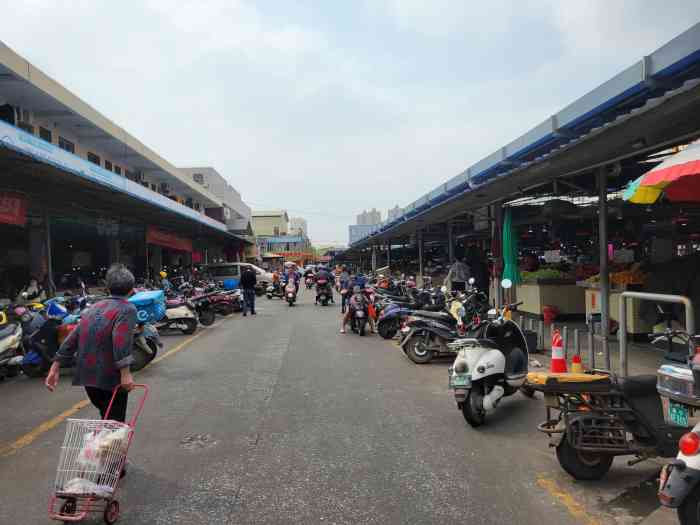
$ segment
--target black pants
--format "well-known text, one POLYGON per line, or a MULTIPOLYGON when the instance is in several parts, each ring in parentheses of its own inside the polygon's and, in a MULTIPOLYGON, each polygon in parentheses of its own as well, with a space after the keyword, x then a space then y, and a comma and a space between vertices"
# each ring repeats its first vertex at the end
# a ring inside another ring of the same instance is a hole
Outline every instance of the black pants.
POLYGON ((255 289, 247 289, 243 289, 244 304, 243 309, 243 313, 245 316, 248 310, 253 314, 255 314, 255 300, 256 298, 255 289))
MULTIPOLYGON (((85 386, 86 393, 91 402, 99 411, 102 418, 104 418, 112 396, 112 391, 105 390, 98 388, 89 386, 85 386)), ((109 419, 121 422, 125 422, 128 397, 128 392, 120 389, 116 396, 109 414, 109 419)))

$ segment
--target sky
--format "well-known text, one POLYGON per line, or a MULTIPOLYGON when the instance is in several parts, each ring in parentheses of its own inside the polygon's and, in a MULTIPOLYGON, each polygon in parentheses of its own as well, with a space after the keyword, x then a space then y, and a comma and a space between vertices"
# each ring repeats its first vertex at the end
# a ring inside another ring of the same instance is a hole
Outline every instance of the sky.
POLYGON ((306 217, 314 244, 347 244, 347 227, 363 209, 375 207, 384 212, 395 205, 406 205, 499 148, 700 21, 699 0, 599 0, 572 1, 550 0, 477 1, 425 0, 279 1, 211 0, 181 1, 15 0, 3 8, 2 41, 177 166, 213 166, 229 180, 253 209, 286 208, 292 216, 306 217))

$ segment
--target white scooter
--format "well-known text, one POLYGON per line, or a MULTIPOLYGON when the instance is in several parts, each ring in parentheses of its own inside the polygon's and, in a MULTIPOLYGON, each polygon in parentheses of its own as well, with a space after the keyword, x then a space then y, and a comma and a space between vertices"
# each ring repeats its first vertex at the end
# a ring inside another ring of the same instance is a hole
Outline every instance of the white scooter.
MULTIPOLYGON (((474 428, 483 424, 488 413, 494 410, 504 396, 513 395, 524 385, 528 371, 528 351, 526 339, 520 327, 510 319, 510 313, 519 303, 504 306, 500 311, 493 309, 489 310, 487 320, 483 321, 476 331, 476 337, 456 340, 446 346, 457 352, 457 356, 449 372, 449 388, 454 391, 455 400, 465 419, 474 428)), ((505 278, 502 284, 503 288, 511 288, 512 282, 505 278)))
POLYGON ((166 316, 155 325, 158 330, 172 328, 181 330, 186 335, 191 335, 196 331, 198 324, 198 319, 195 306, 189 299, 185 302, 176 306, 166 306, 166 316))
POLYGON ((291 308, 296 301, 297 293, 296 286, 293 280, 290 279, 284 289, 285 291, 285 298, 288 303, 291 308))

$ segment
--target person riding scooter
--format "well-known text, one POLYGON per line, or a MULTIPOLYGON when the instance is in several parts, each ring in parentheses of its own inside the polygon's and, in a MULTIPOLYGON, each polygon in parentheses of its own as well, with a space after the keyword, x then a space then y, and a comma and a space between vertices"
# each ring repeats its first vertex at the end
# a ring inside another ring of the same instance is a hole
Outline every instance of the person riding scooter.
POLYGON ((329 271, 327 270, 325 266, 321 266, 317 274, 316 279, 317 283, 318 283, 315 303, 318 303, 319 292, 322 285, 325 288, 330 297, 330 302, 334 304, 334 302, 331 284, 333 281, 333 277, 329 271), (323 283, 323 285, 320 284, 323 283))

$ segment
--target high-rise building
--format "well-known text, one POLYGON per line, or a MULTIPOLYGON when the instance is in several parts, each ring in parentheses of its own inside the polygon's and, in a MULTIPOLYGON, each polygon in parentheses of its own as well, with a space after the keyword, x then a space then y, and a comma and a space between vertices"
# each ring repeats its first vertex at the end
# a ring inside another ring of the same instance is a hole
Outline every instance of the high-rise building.
POLYGON ((381 212, 374 208, 369 211, 366 210, 364 211, 356 217, 356 225, 375 225, 381 223, 381 212))
POLYGON ((298 217, 292 217, 289 222, 289 226, 290 232, 295 233, 300 233, 304 235, 308 235, 308 227, 307 222, 304 218, 298 217))
POLYGON ((387 220, 393 220, 398 218, 402 215, 403 211, 398 205, 397 205, 387 211, 387 220))

